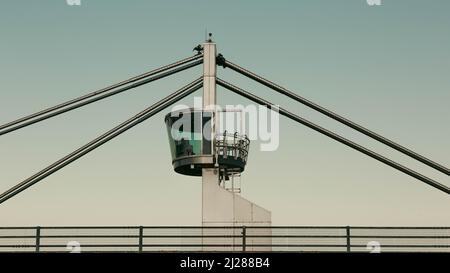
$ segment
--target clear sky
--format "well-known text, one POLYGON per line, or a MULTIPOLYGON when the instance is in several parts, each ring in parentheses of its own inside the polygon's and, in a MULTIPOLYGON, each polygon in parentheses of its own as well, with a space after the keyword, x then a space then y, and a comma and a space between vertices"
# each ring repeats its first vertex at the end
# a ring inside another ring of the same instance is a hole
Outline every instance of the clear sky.
MULTIPOLYGON (((81 0, 82 6, 68 6, 65 0, 41 1, 11 0, 2 2, 0 8, 0 124, 191 55, 193 48, 204 40, 205 29, 213 33, 219 51, 230 60, 254 71, 322 105, 447 166, 450 161, 450 0, 382 0, 382 6, 368 6, 364 0, 317 1, 143 1, 81 0)), ((450 225, 450 199, 448 195, 296 123, 282 118, 280 148, 274 152, 259 152, 257 142, 252 142, 248 166, 242 178, 243 196, 272 211, 273 225, 450 225)), ((173 173, 162 112, 0 206, 0 226, 31 225, 199 225, 201 221, 201 184, 199 178, 184 177, 173 173)), ((0 137, 0 188, 2 192, 200 75, 202 69, 197 68, 10 134, 0 137)), ((219 76, 332 130, 369 147, 449 186, 449 177, 399 154, 333 121, 230 71, 220 68, 219 76)), ((219 104, 251 103, 219 88, 219 104)), ((193 98, 183 99, 183 104, 192 104, 193 98)))

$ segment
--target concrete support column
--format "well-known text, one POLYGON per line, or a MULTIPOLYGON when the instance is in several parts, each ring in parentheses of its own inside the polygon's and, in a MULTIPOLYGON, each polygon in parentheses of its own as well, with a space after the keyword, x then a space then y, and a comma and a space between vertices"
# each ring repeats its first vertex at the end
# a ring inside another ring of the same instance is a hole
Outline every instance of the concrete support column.
MULTIPOLYGON (((236 228, 227 228, 223 230, 211 229, 204 229, 203 235, 218 234, 241 235, 242 230, 242 226, 271 226, 271 212, 245 199, 238 194, 227 190, 219 185, 219 172, 218 168, 204 168, 202 171, 202 226, 231 226, 236 228)), ((216 49, 216 44, 210 41, 203 43, 204 64, 203 62, 203 108, 206 110, 216 110, 216 49)), ((212 118, 211 135, 211 142, 213 154, 215 153, 214 148, 215 130, 217 114, 214 114, 212 118)), ((230 238, 230 242, 222 242, 222 244, 238 245, 242 244, 240 236, 235 238, 230 238)), ((249 244, 270 244, 270 239, 263 238, 256 242, 246 239, 249 244)), ((230 248, 206 248, 203 250, 216 250, 241 251, 242 249, 238 247, 230 248)), ((215 238, 203 238, 203 244, 218 244, 215 238)), ((270 229, 261 231, 261 229, 256 231, 260 234, 270 233, 270 229)), ((258 250, 270 250, 270 248, 259 248, 258 250)), ((251 251, 251 248, 245 248, 251 251)))

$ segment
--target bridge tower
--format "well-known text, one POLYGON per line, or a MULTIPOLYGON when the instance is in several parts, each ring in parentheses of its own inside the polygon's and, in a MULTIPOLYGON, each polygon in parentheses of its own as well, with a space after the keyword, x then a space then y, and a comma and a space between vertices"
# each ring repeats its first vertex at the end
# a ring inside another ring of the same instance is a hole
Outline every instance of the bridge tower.
POLYGON ((174 170, 183 175, 202 176, 202 226, 271 226, 271 212, 243 198, 235 186, 230 188, 225 186, 226 182, 243 173, 247 161, 250 141, 245 135, 241 135, 237 132, 219 131, 216 89, 217 57, 216 43, 209 39, 202 44, 203 50, 203 86, 202 109, 191 108, 172 112, 166 115, 165 120, 168 132, 174 170))

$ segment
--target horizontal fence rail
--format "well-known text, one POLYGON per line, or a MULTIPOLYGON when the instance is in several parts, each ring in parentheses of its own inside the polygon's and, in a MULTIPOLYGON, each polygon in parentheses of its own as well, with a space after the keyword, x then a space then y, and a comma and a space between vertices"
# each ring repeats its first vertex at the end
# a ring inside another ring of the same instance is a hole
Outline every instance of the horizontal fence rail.
POLYGON ((450 252, 450 227, 376 227, 284 226, 212 226, 208 227, 188 226, 80 226, 76 227, 0 227, 0 252, 128 252, 221 251, 239 251, 314 252, 450 252))

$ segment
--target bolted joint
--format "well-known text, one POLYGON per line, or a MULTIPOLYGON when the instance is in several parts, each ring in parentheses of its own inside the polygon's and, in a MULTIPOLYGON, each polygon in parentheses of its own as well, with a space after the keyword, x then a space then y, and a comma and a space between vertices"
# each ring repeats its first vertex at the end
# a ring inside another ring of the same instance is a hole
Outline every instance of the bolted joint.
POLYGON ((219 55, 216 58, 216 64, 223 67, 224 68, 226 68, 226 61, 225 57, 221 54, 217 54, 219 55))

